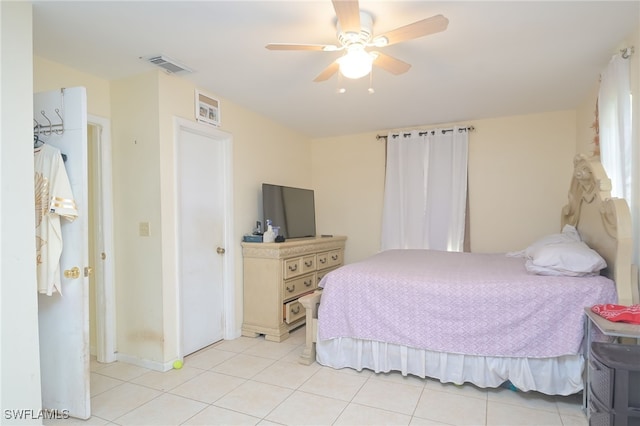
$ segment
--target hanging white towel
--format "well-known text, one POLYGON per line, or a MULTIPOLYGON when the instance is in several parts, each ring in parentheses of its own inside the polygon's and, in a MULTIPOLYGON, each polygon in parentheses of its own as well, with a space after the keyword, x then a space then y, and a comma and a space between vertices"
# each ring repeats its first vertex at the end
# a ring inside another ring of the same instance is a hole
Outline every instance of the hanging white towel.
POLYGON ((71 187, 60 151, 54 147, 44 144, 34 150, 36 229, 37 270, 38 292, 51 296, 55 290, 61 294, 60 261, 63 246, 60 219, 61 216, 72 222, 78 215, 77 207, 72 194, 71 187))

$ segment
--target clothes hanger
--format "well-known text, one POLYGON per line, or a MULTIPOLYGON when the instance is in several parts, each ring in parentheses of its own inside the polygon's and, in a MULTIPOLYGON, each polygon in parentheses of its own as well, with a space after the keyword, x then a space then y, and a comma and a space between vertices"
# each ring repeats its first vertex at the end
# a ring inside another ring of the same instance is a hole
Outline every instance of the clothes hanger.
POLYGON ((36 148, 42 146, 44 143, 44 141, 40 139, 38 134, 34 134, 34 148, 36 148))
MULTIPOLYGON (((45 142, 41 139, 40 139, 38 134, 34 134, 34 149, 44 145, 45 142)), ((66 162, 67 160, 67 155, 63 153, 60 153, 61 156, 63 160, 63 162, 66 162)))

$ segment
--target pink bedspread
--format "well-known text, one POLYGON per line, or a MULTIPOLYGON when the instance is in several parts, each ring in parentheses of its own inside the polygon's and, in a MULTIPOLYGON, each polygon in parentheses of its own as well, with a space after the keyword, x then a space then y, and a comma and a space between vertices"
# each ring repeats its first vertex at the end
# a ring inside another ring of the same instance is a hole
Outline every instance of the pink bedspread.
POLYGON ((357 263, 346 265, 326 275, 319 285, 324 288, 318 315, 319 340, 343 337, 380 341, 436 351, 484 356, 527 357, 553 357, 579 353, 583 334, 584 307, 617 302, 614 282, 604 277, 559 277, 534 275, 526 272, 523 258, 508 257, 503 254, 478 254, 445 252, 426 250, 389 250, 357 263))

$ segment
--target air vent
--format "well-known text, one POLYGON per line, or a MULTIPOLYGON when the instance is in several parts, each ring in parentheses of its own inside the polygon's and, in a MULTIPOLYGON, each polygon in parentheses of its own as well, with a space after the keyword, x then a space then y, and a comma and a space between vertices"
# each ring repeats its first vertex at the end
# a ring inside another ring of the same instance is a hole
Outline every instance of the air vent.
POLYGON ((160 55, 159 56, 143 57, 143 59, 157 66, 163 68, 167 72, 172 74, 176 73, 185 72, 191 73, 193 71, 191 69, 185 66, 178 63, 174 60, 166 56, 160 55))

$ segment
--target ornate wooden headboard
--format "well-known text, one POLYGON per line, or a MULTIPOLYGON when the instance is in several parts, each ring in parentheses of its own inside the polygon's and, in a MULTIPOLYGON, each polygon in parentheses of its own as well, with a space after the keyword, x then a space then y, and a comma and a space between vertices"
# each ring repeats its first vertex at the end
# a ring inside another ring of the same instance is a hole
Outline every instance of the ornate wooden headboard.
POLYGON ((581 154, 574 158, 574 171, 568 197, 568 203, 562 210, 562 226, 569 224, 577 228, 583 240, 606 260, 608 266, 602 273, 615 281, 618 295, 618 304, 629 305, 639 302, 636 268, 632 264, 632 229, 630 212, 626 200, 611 197, 611 181, 607 176, 600 161, 581 154))

